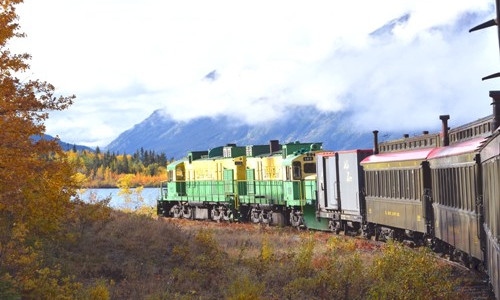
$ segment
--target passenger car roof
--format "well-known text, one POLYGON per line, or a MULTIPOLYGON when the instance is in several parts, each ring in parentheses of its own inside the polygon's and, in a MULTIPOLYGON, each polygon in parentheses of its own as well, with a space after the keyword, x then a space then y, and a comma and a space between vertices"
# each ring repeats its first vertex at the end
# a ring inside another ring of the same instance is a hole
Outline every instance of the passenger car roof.
POLYGON ((411 150, 407 151, 391 152, 378 154, 369 156, 362 161, 361 164, 382 163, 388 162, 405 161, 421 160, 425 160, 429 155, 435 148, 425 148, 423 149, 411 150))
POLYGON ((481 146, 488 138, 483 137, 479 137, 473 139, 461 142, 445 147, 441 147, 437 148, 429 155, 428 159, 440 158, 443 157, 450 156, 477 151, 481 146))

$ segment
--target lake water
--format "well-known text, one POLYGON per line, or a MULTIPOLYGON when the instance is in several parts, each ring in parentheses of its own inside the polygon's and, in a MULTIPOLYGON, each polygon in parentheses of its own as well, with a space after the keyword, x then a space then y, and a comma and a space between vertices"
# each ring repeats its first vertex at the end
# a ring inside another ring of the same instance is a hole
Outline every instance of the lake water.
POLYGON ((142 200, 144 204, 149 206, 156 207, 156 202, 159 195, 159 188, 144 188, 140 194, 137 194, 135 189, 131 189, 132 193, 130 196, 130 203, 126 203, 126 197, 122 195, 118 195, 120 189, 114 188, 99 188, 95 189, 86 189, 80 193, 81 200, 90 202, 96 199, 101 200, 111 196, 110 207, 119 209, 123 208, 134 209, 138 206, 138 203, 142 200))

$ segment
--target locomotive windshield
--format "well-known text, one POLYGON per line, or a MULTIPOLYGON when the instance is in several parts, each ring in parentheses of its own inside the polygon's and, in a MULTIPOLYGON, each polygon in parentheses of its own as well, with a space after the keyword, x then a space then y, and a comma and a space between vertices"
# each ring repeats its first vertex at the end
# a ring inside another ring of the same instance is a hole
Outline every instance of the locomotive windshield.
POLYGON ((299 162, 293 162, 292 167, 293 176, 293 180, 300 180, 302 176, 301 175, 301 163, 299 162))
POLYGON ((304 173, 308 174, 312 174, 316 173, 316 163, 304 163, 304 173))
POLYGON ((183 177, 185 176, 184 173, 183 169, 179 168, 177 168, 176 171, 176 181, 182 181, 186 178, 183 177))

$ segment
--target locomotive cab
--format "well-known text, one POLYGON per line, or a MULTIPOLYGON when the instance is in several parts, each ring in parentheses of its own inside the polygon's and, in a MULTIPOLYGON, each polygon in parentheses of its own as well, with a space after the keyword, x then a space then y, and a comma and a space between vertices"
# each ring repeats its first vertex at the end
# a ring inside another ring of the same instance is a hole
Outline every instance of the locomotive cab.
POLYGON ((284 199, 288 206, 303 206, 307 204, 311 204, 315 198, 316 186, 316 159, 313 152, 308 152, 304 154, 298 154, 292 155, 283 160, 283 170, 284 199))
POLYGON ((298 143, 288 144, 284 145, 282 154, 284 158, 282 163, 283 181, 283 198, 290 213, 289 221, 292 226, 297 227, 307 226, 311 228, 322 229, 325 224, 316 224, 316 208, 314 204, 316 203, 316 158, 315 153, 321 151, 322 146, 321 143, 302 144, 298 143), (306 224, 308 219, 310 224, 306 224))
POLYGON ((186 175, 185 166, 186 159, 182 159, 171 163, 167 167, 167 180, 160 183, 161 187, 160 192, 160 199, 163 201, 167 201, 174 200, 176 197, 185 195, 185 173, 186 175))
POLYGON ((167 167, 167 180, 160 183, 160 195, 157 202, 157 214, 167 216, 169 213, 172 206, 174 205, 172 201, 177 201, 180 197, 184 196, 186 191, 185 180, 185 167, 186 159, 182 159, 171 163, 167 167))

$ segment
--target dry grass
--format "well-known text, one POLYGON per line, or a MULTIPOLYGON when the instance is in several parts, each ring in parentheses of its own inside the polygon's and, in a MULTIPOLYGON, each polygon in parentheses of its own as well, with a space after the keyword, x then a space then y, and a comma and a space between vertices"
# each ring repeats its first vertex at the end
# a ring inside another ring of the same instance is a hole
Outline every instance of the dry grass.
MULTIPOLYGON (((300 231, 287 227, 283 228, 260 225, 235 223, 233 224, 160 218, 161 222, 174 225, 186 232, 192 234, 200 230, 207 230, 211 231, 221 250, 236 262, 240 270, 245 270, 240 280, 244 282, 250 276, 258 281, 267 280, 269 285, 273 282, 279 284, 270 277, 283 278, 285 283, 292 279, 286 266, 290 266, 304 248, 304 244, 312 241, 312 256, 308 265, 317 272, 326 266, 331 259, 332 253, 336 256, 346 258, 349 265, 354 262, 349 260, 354 256, 361 261, 362 268, 359 274, 351 274, 364 279, 368 283, 381 274, 372 273, 370 278, 364 277, 376 263, 390 264, 392 260, 401 259, 411 261, 410 265, 406 266, 409 270, 406 274, 401 267, 388 265, 385 269, 379 269, 379 272, 389 273, 386 269, 398 269, 403 271, 393 275, 397 277, 409 278, 416 277, 410 273, 419 269, 422 276, 420 280, 426 284, 421 287, 424 291, 432 291, 435 299, 451 299, 460 296, 461 299, 494 299, 482 275, 441 258, 428 251, 421 251, 399 246, 388 248, 387 244, 358 237, 353 237, 315 231, 300 231), (268 277, 258 275, 247 269, 253 267, 260 272, 269 272, 268 277), (267 270, 253 264, 260 265, 264 259, 268 265, 267 270), (380 261, 385 257, 391 257, 384 262, 380 261)), ((283 284, 279 289, 281 294, 269 289, 262 296, 267 299, 281 299, 284 295, 290 299, 306 297, 308 294, 291 294, 283 295, 283 284)), ((367 287, 365 291, 359 290, 361 298, 380 298, 375 294, 369 294, 367 287)), ((386 294, 384 298, 408 298, 403 295, 393 294, 386 294)), ((312 283, 299 281, 300 285, 292 288, 299 290, 312 283)), ((425 294, 419 297, 407 292, 408 297, 423 298, 425 294)), ((343 295, 335 295, 339 299, 344 299, 343 295)), ((415 290, 417 295, 424 292, 415 290)), ((398 284, 408 284, 393 280, 398 284)), ((349 299, 357 298, 350 294, 349 299)), ((379 281, 378 285, 387 286, 379 281)), ((400 288, 396 284, 395 291, 400 288)))
POLYGON ((322 232, 298 231, 294 229, 235 223, 233 224, 157 218, 114 211, 107 208, 84 205, 79 210, 80 217, 67 226, 74 237, 64 243, 53 244, 46 248, 46 261, 52 265, 60 265, 64 274, 73 275, 84 287, 80 299, 92 299, 93 295, 108 295, 113 299, 334 299, 405 298, 398 294, 400 285, 407 284, 412 297, 431 291, 443 299, 456 296, 461 283, 455 282, 448 266, 429 254, 398 246, 391 246, 358 238, 338 236, 322 232), (392 265, 394 261, 406 264, 403 270, 410 270, 406 273, 400 272, 392 265), (410 271, 417 270, 422 276, 416 277, 410 271), (374 286, 385 287, 375 291, 374 286))

